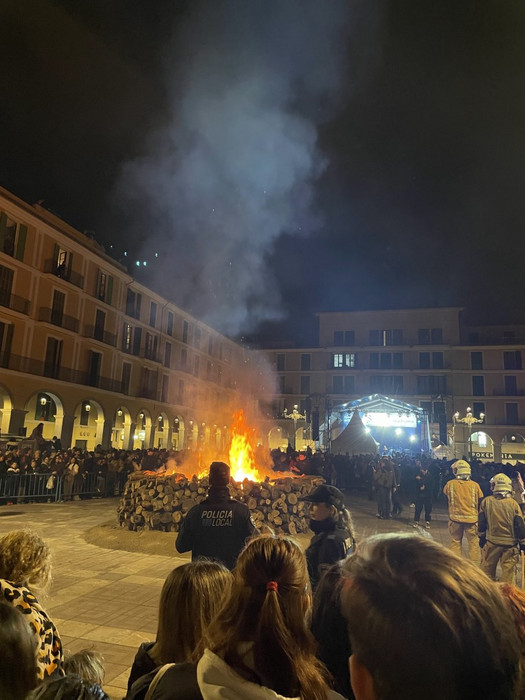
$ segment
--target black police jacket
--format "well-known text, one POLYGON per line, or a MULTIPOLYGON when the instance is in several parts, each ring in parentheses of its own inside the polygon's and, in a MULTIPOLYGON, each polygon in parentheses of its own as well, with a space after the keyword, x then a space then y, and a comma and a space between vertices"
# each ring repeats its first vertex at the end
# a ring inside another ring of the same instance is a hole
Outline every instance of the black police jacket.
POLYGON ((248 538, 258 533, 251 519, 248 507, 244 504, 230 497, 225 493, 223 497, 210 496, 190 510, 182 523, 175 545, 178 552, 192 551, 192 559, 203 557, 222 561, 230 570, 234 567, 238 556, 248 538))

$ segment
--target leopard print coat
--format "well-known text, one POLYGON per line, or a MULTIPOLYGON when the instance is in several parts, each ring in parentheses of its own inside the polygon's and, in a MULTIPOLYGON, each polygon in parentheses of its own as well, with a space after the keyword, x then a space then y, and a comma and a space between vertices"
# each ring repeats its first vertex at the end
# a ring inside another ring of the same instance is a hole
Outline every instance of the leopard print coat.
POLYGON ((24 614, 37 638, 38 642, 37 652, 38 678, 42 680, 46 679, 55 673, 63 675, 62 667, 63 653, 61 641, 55 626, 41 606, 33 593, 25 587, 16 585, 4 579, 0 579, 0 595, 9 603, 16 607, 24 614))

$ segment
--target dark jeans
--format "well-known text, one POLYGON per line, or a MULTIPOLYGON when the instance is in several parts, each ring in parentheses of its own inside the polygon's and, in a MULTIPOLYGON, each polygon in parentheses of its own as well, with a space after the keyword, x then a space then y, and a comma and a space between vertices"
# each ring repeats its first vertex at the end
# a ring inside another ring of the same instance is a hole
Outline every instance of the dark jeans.
POLYGON ((424 507, 425 513, 425 521, 429 522, 431 521, 432 505, 432 500, 431 496, 425 497, 417 495, 415 499, 415 512, 414 521, 419 522, 422 511, 424 507))
POLYGON ((391 515, 391 488, 378 485, 376 485, 376 495, 378 510, 378 514, 383 518, 389 518, 391 515))

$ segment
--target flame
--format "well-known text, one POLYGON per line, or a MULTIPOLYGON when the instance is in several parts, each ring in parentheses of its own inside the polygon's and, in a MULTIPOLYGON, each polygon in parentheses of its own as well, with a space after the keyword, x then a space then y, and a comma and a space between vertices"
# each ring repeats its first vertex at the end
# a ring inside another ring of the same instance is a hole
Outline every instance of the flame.
POLYGON ((233 423, 231 427, 231 442, 229 450, 229 457, 231 472, 231 476, 235 482, 241 482, 246 479, 257 482, 262 480, 261 475, 256 467, 255 458, 255 452, 257 441, 255 429, 248 426, 245 419, 243 410, 241 409, 233 414, 233 423))

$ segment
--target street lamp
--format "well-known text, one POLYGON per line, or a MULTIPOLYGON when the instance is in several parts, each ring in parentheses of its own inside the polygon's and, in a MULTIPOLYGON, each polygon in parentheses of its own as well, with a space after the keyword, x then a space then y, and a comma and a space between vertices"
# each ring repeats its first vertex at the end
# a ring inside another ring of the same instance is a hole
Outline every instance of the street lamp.
POLYGON ((454 444, 455 442, 455 423, 461 423, 467 425, 469 429, 469 461, 473 460, 472 459, 472 444, 471 440, 472 432, 472 426, 479 423, 483 423, 485 416, 483 412, 480 413, 480 417, 476 418, 472 413, 471 407, 467 407, 466 411, 466 415, 462 418, 457 410, 453 417, 454 419, 454 444))
POLYGON ((306 414, 302 415, 298 410, 298 405, 294 405, 292 413, 288 413, 287 408, 285 408, 283 414, 284 418, 292 419, 294 422, 293 445, 293 449, 296 450, 296 436, 297 420, 306 420, 306 414))

